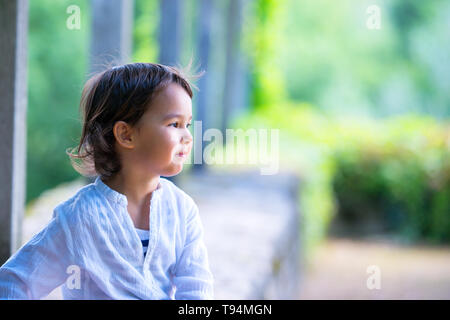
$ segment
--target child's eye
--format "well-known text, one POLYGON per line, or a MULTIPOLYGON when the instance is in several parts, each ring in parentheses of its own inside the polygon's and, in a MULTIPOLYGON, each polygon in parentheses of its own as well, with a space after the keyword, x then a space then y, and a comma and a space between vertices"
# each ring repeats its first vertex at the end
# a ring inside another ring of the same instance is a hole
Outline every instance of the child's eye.
MULTIPOLYGON (((179 124, 180 123, 177 122, 169 124, 169 126, 170 126, 178 127, 179 124)), ((186 128, 189 128, 191 125, 189 122, 186 126, 186 128)))

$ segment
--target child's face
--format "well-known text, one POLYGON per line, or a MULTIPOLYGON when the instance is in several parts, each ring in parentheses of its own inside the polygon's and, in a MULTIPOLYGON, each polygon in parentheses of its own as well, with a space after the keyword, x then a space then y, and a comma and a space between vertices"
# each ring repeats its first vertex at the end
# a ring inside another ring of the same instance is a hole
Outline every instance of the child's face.
POLYGON ((135 161, 135 165, 142 169, 144 174, 149 173, 165 176, 172 176, 177 174, 182 171, 183 164, 191 151, 193 139, 189 129, 192 119, 192 102, 190 97, 184 89, 179 85, 175 83, 171 83, 156 96, 147 110, 136 125, 135 135, 135 147, 133 150, 133 161, 135 161))

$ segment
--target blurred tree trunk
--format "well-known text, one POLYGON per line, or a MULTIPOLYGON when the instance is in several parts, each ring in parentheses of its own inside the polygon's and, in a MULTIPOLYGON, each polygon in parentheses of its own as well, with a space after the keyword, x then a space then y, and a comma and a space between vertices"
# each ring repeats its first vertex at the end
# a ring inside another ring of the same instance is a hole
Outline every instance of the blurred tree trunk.
POLYGON ((196 108, 197 112, 196 116, 196 120, 202 121, 202 131, 198 137, 194 137, 194 141, 195 145, 193 149, 195 153, 193 157, 193 165, 192 169, 195 174, 206 170, 206 166, 203 162, 203 158, 202 157, 205 147, 202 142, 202 138, 203 132, 207 130, 211 125, 211 120, 207 113, 208 100, 210 89, 209 82, 211 81, 208 69, 210 53, 211 27, 212 13, 214 3, 210 0, 200 0, 200 6, 198 12, 197 47, 197 54, 199 61, 202 70, 206 71, 198 82, 198 86, 199 90, 196 96, 196 108), (202 159, 202 163, 195 163, 197 159, 202 159))
POLYGON ((243 4, 243 0, 229 0, 229 5, 228 9, 226 35, 226 54, 225 75, 225 79, 223 101, 223 107, 221 129, 223 134, 225 134, 231 120, 244 105, 244 97, 243 92, 244 88, 244 84, 243 80, 245 76, 241 46, 242 24, 243 4))
POLYGON ((160 10, 159 34, 158 38, 159 44, 159 63, 174 66, 180 63, 181 42, 183 19, 183 0, 159 0, 160 10))
POLYGON ((90 65, 89 69, 91 73, 99 72, 112 65, 118 65, 127 63, 131 61, 132 34, 133 20, 133 14, 134 0, 91 0, 92 10, 92 28, 90 54, 90 65))
POLYGON ((11 1, 7 0, 0 0, 0 117, 2 121, 0 132, 2 140, 0 174, 0 202, 2 206, 0 213, 0 266, 22 245, 22 221, 24 212, 26 173, 26 118, 27 96, 27 45, 28 23, 28 11, 29 5, 28 0, 11 1))

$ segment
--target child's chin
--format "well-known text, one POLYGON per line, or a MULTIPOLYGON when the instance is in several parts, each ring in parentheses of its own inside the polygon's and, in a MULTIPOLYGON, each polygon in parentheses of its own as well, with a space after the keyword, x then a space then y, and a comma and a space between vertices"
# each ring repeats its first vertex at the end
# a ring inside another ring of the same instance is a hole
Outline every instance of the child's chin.
POLYGON ((174 176, 178 174, 182 171, 183 167, 183 163, 178 164, 174 165, 172 169, 162 176, 164 176, 169 177, 174 176))

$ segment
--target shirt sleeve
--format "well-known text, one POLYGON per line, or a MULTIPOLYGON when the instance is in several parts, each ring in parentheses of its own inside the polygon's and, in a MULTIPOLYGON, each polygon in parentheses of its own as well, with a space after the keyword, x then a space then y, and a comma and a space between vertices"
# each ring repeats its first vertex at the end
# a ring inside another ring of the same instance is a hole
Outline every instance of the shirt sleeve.
POLYGON ((0 299, 39 299, 45 297, 54 289, 65 282, 67 275, 66 270, 69 265, 69 254, 64 229, 61 224, 59 217, 55 215, 48 225, 15 253, 6 262, 0 269, 0 299))
POLYGON ((201 222, 197 205, 194 203, 193 207, 189 212, 186 223, 186 238, 184 247, 175 269, 173 283, 176 288, 175 295, 175 299, 196 300, 213 299, 213 278, 209 266, 207 251, 203 238, 203 227, 201 222))

